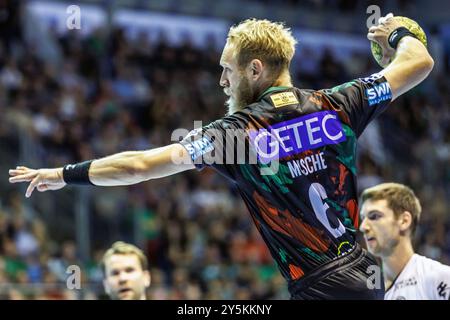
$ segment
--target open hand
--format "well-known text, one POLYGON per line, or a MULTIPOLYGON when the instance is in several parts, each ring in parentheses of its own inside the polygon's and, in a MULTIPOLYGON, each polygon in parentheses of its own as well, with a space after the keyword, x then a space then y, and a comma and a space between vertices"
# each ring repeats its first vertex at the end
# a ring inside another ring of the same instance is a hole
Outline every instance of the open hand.
POLYGON ((42 192, 49 190, 57 190, 63 188, 66 184, 63 179, 63 168, 47 169, 31 169, 23 166, 19 166, 14 169, 9 170, 9 176, 10 174, 9 183, 30 182, 25 195, 27 198, 30 197, 35 188, 39 191, 42 192))

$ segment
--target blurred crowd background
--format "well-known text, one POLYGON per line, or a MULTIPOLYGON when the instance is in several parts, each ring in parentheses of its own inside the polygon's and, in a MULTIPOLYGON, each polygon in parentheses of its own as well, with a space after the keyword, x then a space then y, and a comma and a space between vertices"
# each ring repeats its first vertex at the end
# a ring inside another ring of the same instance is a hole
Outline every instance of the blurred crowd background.
MULTIPOLYGON (((14 1, 0 0, 0 299, 104 299, 99 263, 104 251, 116 240, 132 242, 142 247, 150 260, 152 283, 149 293, 150 299, 288 299, 286 286, 233 186, 209 169, 127 187, 102 188, 74 187, 51 193, 34 193, 31 199, 24 198, 25 185, 9 185, 7 170, 20 164, 32 167, 54 167, 124 151, 146 149, 171 143, 171 132, 177 128, 192 129, 194 120, 206 123, 225 115, 224 95, 218 84, 221 69, 218 63, 224 38, 208 37, 200 48, 193 42, 188 31, 177 45, 169 42, 164 31, 152 40, 143 29, 133 37, 127 36, 126 30, 110 24, 83 35, 75 29, 62 33, 51 27, 45 30, 45 41, 30 41, 27 33, 32 33, 38 20, 27 19, 27 5, 32 1, 14 1), (77 264, 82 269, 82 290, 66 289, 67 266, 77 264), (52 47, 52 51, 42 50, 42 46, 52 47), (54 52, 50 58, 41 52, 54 52)), ((429 79, 393 104, 360 138, 358 156, 359 190, 384 181, 395 181, 407 184, 414 189, 422 202, 423 213, 415 244, 417 252, 450 265, 450 216, 449 212, 450 186, 450 49, 444 23, 430 24, 426 24, 430 45, 437 50, 436 67, 429 79)), ((292 67, 294 83, 297 87, 319 89, 332 87, 355 78, 369 75, 379 69, 370 54, 369 41, 364 52, 352 52, 342 59, 336 49, 325 47, 319 51, 302 43, 301 38, 292 67)), ((286 1, 286 10, 330 10, 337 15, 358 9, 366 14, 360 1, 311 1, 286 1)), ((388 3, 404 15, 415 8, 414 1, 372 1, 381 5, 388 3)), ((250 17, 246 1, 242 1, 239 11, 250 17)), ((110 1, 97 1, 100 7, 110 9, 110 1)), ((265 0, 257 5, 273 5, 274 1, 265 0)), ((366 19, 357 22, 365 29, 366 19)), ((229 25, 238 21, 229 16, 229 25)), ((295 26, 308 27, 300 22, 295 26)), ((248 1, 249 9, 255 3, 248 1)), ((366 37, 362 31, 357 36, 366 37)))

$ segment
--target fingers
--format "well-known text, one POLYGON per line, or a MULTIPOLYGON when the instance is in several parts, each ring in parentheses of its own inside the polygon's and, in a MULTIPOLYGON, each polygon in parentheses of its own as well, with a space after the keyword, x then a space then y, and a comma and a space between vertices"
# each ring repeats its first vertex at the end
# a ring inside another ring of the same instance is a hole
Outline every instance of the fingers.
POLYGON ((22 172, 17 170, 12 169, 11 168, 8 172, 10 176, 16 176, 20 174, 22 174, 22 172))
POLYGON ((26 191, 25 197, 29 198, 34 190, 37 186, 39 182, 39 178, 37 175, 31 182, 28 187, 26 191))
POLYGON ((22 172, 16 173, 11 173, 12 169, 11 171, 10 169, 10 175, 13 176, 9 178, 9 182, 11 183, 26 182, 30 181, 36 177, 38 173, 39 172, 35 171, 29 173, 23 174, 22 172))
POLYGON ((375 35, 375 33, 379 31, 380 29, 380 27, 378 26, 374 26, 370 27, 368 31, 367 38, 372 41, 374 41, 375 35))
POLYGON ((381 16, 378 20, 379 25, 385 24, 388 20, 394 17, 395 16, 391 13, 387 14, 386 16, 382 17, 381 16))
POLYGON ((378 30, 379 30, 379 27, 377 26, 371 26, 368 31, 369 33, 373 33, 378 30))
POLYGON ((33 171, 35 171, 26 167, 21 166, 17 166, 16 169, 10 169, 9 171, 9 175, 11 176, 15 176, 28 173, 28 172, 33 171))
POLYGON ((374 41, 381 36, 382 36, 384 30, 382 26, 371 26, 373 27, 369 28, 369 33, 368 31, 367 37, 369 40, 374 41))
POLYGON ((40 192, 44 192, 50 190, 57 190, 63 188, 66 184, 61 179, 58 175, 57 169, 38 169, 36 170, 21 166, 19 166, 14 169, 9 170, 9 176, 10 174, 9 183, 30 182, 27 188, 25 195, 28 199, 36 188, 40 192))
POLYGON ((21 166, 17 166, 16 169, 10 170, 11 171, 24 172, 32 170, 33 169, 31 169, 27 167, 21 166))
POLYGON ((24 171, 11 169, 9 171, 9 175, 13 177, 16 176, 25 174, 24 173, 24 171))
POLYGON ((382 20, 382 19, 387 17, 382 17, 384 18, 380 18, 381 24, 380 24, 376 26, 371 26, 368 31, 367 38, 372 41, 378 42, 383 41, 383 39, 387 37, 390 33, 392 28, 391 29, 390 23, 387 23, 388 20, 382 20))

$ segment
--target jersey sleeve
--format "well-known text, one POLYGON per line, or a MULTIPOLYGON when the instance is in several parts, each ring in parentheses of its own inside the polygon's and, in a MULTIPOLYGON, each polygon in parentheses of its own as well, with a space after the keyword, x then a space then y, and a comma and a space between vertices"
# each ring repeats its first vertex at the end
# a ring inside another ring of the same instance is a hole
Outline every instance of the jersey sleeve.
POLYGON ((365 78, 359 78, 334 88, 321 90, 333 107, 343 110, 348 116, 351 128, 355 132, 357 137, 361 135, 363 131, 371 121, 384 111, 392 100, 392 92, 389 84, 385 77, 378 73, 365 78))
POLYGON ((432 268, 432 270, 428 270, 431 278, 430 285, 427 290, 431 290, 430 295, 433 300, 450 300, 450 266, 445 265, 438 262, 436 262, 432 268))
POLYGON ((202 170, 206 167, 212 167, 227 177, 233 179, 233 165, 245 162, 245 154, 248 147, 248 141, 246 131, 239 127, 238 121, 230 116, 215 121, 201 128, 193 130, 179 142, 187 149, 193 163, 198 170, 202 170))
POLYGON ((218 155, 223 152, 224 145, 222 139, 220 139, 224 132, 222 127, 217 121, 203 127, 195 129, 188 133, 179 143, 184 146, 188 152, 194 165, 198 170, 202 170, 205 166, 213 164, 218 155))

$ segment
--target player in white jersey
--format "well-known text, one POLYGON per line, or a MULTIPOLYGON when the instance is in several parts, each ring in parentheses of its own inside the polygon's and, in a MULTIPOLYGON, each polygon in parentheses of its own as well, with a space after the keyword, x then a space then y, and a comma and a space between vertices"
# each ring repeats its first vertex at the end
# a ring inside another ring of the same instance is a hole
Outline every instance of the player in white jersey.
POLYGON ((450 300, 450 267, 415 253, 412 244, 412 238, 421 215, 421 206, 418 199, 410 188, 404 185, 395 183, 384 183, 365 190, 362 195, 361 204, 361 222, 360 229, 363 233, 369 251, 376 256, 381 258, 386 291, 385 300, 450 300))

